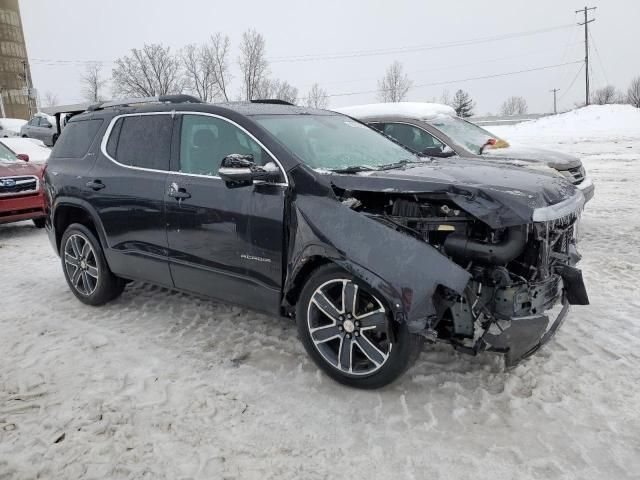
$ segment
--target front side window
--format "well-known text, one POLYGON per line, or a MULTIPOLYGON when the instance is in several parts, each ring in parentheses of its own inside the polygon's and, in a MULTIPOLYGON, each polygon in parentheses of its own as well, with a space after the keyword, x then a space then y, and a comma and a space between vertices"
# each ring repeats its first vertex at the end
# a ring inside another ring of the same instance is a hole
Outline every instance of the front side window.
POLYGON ((51 156, 59 158, 81 158, 85 156, 94 140, 103 122, 101 118, 100 119, 86 120, 71 122, 64 129, 60 138, 53 149, 51 156))
POLYGON ((169 170, 173 121, 170 114, 161 114, 159 115, 140 115, 124 117, 118 120, 112 129, 110 138, 107 143, 107 153, 119 163, 129 166, 157 170, 169 170))
POLYGON ((456 143, 465 147, 474 154, 479 154, 482 147, 490 138, 499 139, 497 137, 486 130, 478 126, 457 117, 447 116, 444 115, 429 122, 429 124, 441 131, 449 137, 456 143))
POLYGON ((220 118, 203 115, 188 115, 183 115, 181 134, 180 159, 179 172, 202 175, 217 176, 222 160, 227 156, 231 154, 252 155, 255 163, 260 166, 264 165, 272 160, 257 142, 236 126, 220 118))
POLYGON ((397 123, 388 123, 384 125, 383 132, 405 146, 417 153, 425 152, 434 149, 441 149, 445 146, 429 133, 419 128, 412 125, 397 123))
POLYGON ((375 168, 404 161, 419 161, 412 153, 381 135, 374 130, 343 115, 306 115, 266 115, 254 116, 255 120, 306 164, 315 169, 322 170, 338 170, 355 167, 375 168))
POLYGON ((40 117, 34 117, 29 121, 29 125, 32 126, 39 126, 40 122, 40 117))

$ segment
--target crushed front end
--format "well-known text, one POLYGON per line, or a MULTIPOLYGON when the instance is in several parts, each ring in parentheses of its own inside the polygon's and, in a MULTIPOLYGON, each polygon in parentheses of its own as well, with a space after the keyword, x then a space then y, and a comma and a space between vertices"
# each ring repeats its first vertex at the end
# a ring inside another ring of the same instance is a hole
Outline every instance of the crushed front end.
POLYGON ((574 266, 578 261, 576 230, 583 201, 582 197, 548 208, 534 211, 529 223, 496 229, 466 212, 447 196, 427 195, 381 195, 359 192, 340 192, 343 203, 393 228, 423 240, 469 272, 471 279, 462 294, 444 287, 438 288, 433 298, 436 314, 427 319, 425 330, 418 332, 434 341, 445 341, 462 351, 473 354, 483 351, 491 351, 505 354, 506 364, 510 366, 533 353, 551 338, 565 319, 570 304, 588 305, 588 299, 581 272, 574 266))

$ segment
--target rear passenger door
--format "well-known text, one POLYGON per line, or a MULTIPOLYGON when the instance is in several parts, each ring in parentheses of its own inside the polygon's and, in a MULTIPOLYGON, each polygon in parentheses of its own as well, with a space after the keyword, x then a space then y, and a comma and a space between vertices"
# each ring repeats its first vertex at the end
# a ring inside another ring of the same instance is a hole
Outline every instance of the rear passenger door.
POLYGON ((180 147, 173 159, 173 171, 168 178, 166 191, 167 227, 171 272, 176 287, 234 303, 274 313, 279 310, 282 275, 283 224, 286 184, 263 183, 241 188, 229 188, 217 174, 222 160, 228 154, 251 154, 258 165, 274 162, 274 158, 246 131, 229 120, 213 115, 184 113, 181 119, 180 147))
POLYGON ((168 265, 166 226, 164 203, 165 184, 170 166, 170 159, 174 118, 168 113, 122 115, 113 119, 102 143, 101 154, 92 171, 86 187, 89 200, 99 217, 105 232, 108 245, 106 257, 113 272, 124 277, 148 281, 173 287, 168 265))

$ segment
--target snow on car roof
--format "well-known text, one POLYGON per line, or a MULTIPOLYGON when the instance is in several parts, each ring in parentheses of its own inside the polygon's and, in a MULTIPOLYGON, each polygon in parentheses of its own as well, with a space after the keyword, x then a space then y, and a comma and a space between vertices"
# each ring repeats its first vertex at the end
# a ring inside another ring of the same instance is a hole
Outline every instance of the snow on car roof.
POLYGON ((443 104, 415 102, 398 102, 394 103, 385 103, 369 104, 338 108, 333 110, 357 118, 362 118, 382 116, 396 116, 409 117, 419 119, 429 119, 441 115, 456 116, 455 110, 451 107, 443 104))
POLYGON ((0 128, 5 129, 11 130, 19 132, 20 128, 28 122, 22 119, 8 118, 0 118, 0 128))

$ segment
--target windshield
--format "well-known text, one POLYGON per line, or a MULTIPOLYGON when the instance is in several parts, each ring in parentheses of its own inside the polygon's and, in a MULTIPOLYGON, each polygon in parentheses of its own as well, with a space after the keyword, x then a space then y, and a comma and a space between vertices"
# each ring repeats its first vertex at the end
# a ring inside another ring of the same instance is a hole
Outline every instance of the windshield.
POLYGON ((310 167, 322 170, 341 170, 358 167, 375 169, 379 167, 406 161, 421 161, 415 155, 368 127, 342 115, 264 115, 253 118, 310 167))
POLYGON ((499 138, 486 130, 476 125, 457 117, 447 116, 440 116, 429 123, 433 126, 447 135, 455 142, 465 147, 474 154, 480 154, 481 149, 488 139, 493 138, 499 141, 499 138))
POLYGON ((0 162, 5 163, 14 163, 18 161, 18 160, 15 154, 3 144, 1 142, 0 145, 0 162))

